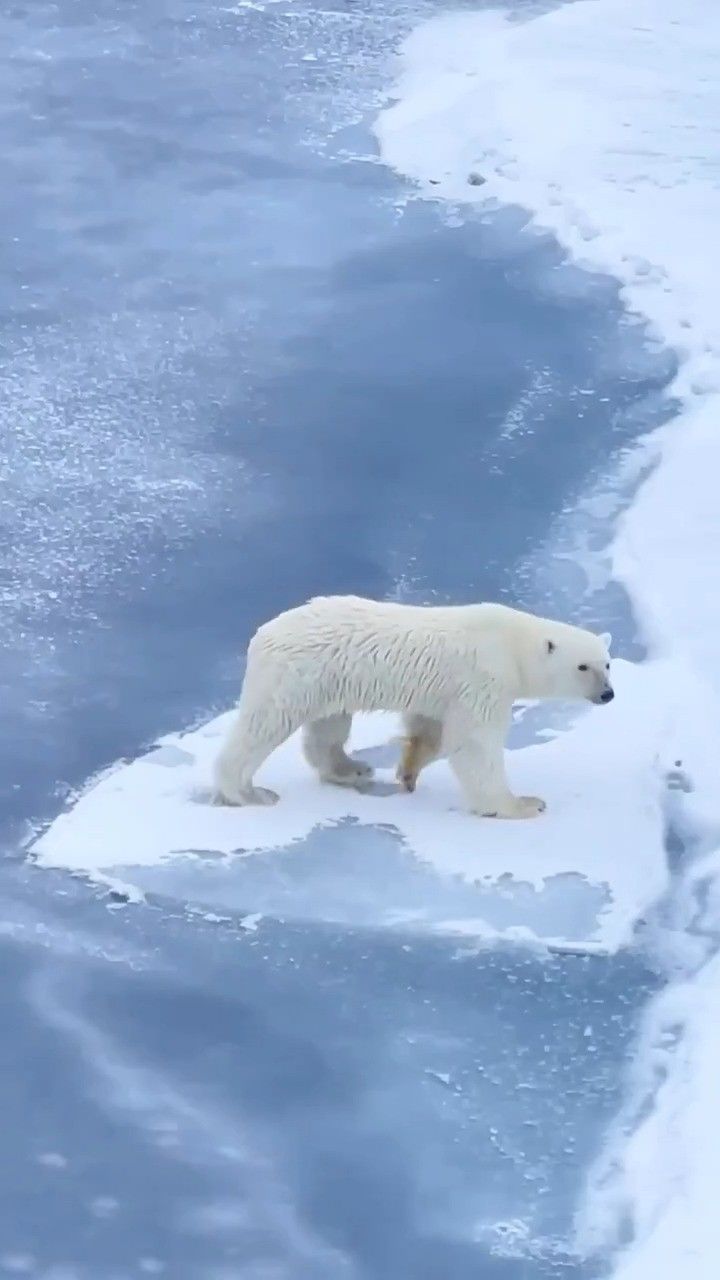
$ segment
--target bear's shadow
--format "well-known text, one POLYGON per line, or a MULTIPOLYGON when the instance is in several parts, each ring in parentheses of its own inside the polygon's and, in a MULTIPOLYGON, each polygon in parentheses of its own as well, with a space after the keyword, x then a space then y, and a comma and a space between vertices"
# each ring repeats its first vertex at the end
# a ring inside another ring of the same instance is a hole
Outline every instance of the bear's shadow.
MULTIPOLYGON (((389 770, 395 770, 399 761, 399 746, 397 742, 390 741, 378 745, 361 749, 351 752, 352 758, 369 765, 374 769, 389 770)), ((359 783, 354 789, 363 794, 383 797, 397 794, 398 788, 397 783, 393 781, 384 781, 374 778, 364 782, 359 783)))

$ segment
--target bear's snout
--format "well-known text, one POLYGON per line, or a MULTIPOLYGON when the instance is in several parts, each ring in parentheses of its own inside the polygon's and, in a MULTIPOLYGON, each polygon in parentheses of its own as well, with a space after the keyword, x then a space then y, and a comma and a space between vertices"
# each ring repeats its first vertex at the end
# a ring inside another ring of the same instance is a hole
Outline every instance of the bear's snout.
POLYGON ((610 702, 614 699, 614 691, 610 686, 603 691, 598 700, 598 702, 602 704, 606 704, 610 702))

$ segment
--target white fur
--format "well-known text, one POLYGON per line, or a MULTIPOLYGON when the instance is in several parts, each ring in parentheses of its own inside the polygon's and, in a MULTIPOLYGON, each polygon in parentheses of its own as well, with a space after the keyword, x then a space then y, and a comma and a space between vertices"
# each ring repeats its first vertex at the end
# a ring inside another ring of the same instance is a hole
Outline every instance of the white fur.
POLYGON ((407 732, 430 719, 442 754, 447 756, 473 812, 501 817, 530 817, 545 808, 537 798, 512 796, 505 777, 504 748, 513 702, 518 699, 577 698, 597 701, 609 685, 606 641, 588 631, 495 604, 442 607, 421 607, 349 597, 318 597, 261 625, 250 644, 238 714, 216 764, 217 798, 231 804, 274 803, 276 794, 253 786, 254 774, 271 752, 302 726, 305 757, 325 781, 354 786, 370 772, 345 752, 353 712, 384 710, 404 713, 407 732))

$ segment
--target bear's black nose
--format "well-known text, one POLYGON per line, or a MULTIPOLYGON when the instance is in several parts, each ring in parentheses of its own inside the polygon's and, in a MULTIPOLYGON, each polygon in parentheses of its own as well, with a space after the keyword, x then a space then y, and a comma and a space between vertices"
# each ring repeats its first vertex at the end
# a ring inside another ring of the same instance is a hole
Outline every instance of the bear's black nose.
POLYGON ((613 700, 614 696, 614 692, 612 689, 608 689, 603 692, 601 696, 600 701, 604 704, 608 703, 613 700))

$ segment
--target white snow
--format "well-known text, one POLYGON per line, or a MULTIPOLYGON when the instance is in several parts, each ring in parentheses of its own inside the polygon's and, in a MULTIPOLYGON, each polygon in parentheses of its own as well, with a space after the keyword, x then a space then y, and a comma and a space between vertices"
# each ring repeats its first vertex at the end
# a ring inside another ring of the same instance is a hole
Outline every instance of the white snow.
POLYGON ((713 1016, 720 988, 720 956, 714 956, 694 979, 673 985, 651 1005, 636 1061, 627 1108, 590 1178, 591 1191, 579 1217, 579 1242, 587 1251, 616 1244, 620 1225, 630 1223, 638 1243, 622 1257, 612 1280, 670 1280, 681 1275, 696 1280, 715 1280, 720 1246, 720 1224, 716 1208, 720 1171, 717 1117, 720 1062, 717 1021, 713 1016), (637 1117, 645 1112, 646 1117, 638 1126, 637 1117))
MULTIPOLYGON (((531 214, 529 234, 549 230, 581 265, 616 276, 628 311, 650 322, 656 337, 676 350, 682 362, 672 391, 682 403, 679 416, 649 440, 657 465, 621 523, 614 550, 614 572, 629 590, 654 662, 664 662, 664 683, 651 689, 663 708, 658 749, 665 765, 678 760, 693 789, 683 800, 683 818, 707 852, 720 840, 720 394, 720 318, 715 289, 718 279, 717 229, 720 221, 720 8, 708 0, 580 0, 518 23, 495 11, 446 15, 423 24, 405 42, 393 103, 376 122, 382 158, 416 183, 425 197, 484 208, 515 204, 531 214), (467 183, 471 171, 486 179, 481 187, 467 183)), ((718 911, 700 939, 686 933, 689 954, 710 956, 696 974, 671 987, 648 1011, 649 1027, 639 1046, 635 1073, 646 1078, 645 1107, 636 1110, 632 1135, 614 1134, 599 1165, 613 1170, 604 1182, 593 1179, 583 1212, 580 1244, 617 1246, 623 1224, 631 1221, 635 1238, 619 1259, 616 1280, 703 1280, 717 1275, 720 1237, 715 1201, 719 1179, 720 969, 714 953, 720 932, 718 911), (658 1048, 655 1030, 671 1017, 675 1038, 658 1048)), ((720 859, 709 858, 705 891, 713 902, 720 900, 720 859)), ((692 869, 677 891, 692 928, 692 869)))
MULTIPOLYGON (((459 875, 473 881, 531 884, 540 890, 553 878, 573 873, 606 890, 607 898, 592 938, 563 941, 614 949, 626 941, 635 920, 665 887, 665 868, 654 854, 661 837, 662 819, 654 748, 659 730, 649 686, 663 683, 662 666, 642 668, 618 661, 614 677, 618 695, 613 705, 581 713, 571 730, 509 754, 509 770, 517 790, 545 796, 549 812, 529 823, 482 820, 463 811, 461 794, 447 765, 440 761, 422 774, 418 790, 411 797, 392 788, 392 771, 379 771, 385 794, 366 794, 320 785, 301 757, 297 735, 272 756, 257 777, 282 795, 277 807, 233 808, 209 804, 211 766, 232 712, 190 733, 166 736, 150 753, 103 775, 30 847, 41 865, 69 868, 115 882, 117 868, 151 866, 182 854, 246 855, 303 841, 315 828, 352 818, 368 827, 392 827, 416 856, 446 878, 459 875)), ((352 745, 356 750, 387 742, 398 729, 394 716, 358 716, 352 745)), ((481 921, 448 921, 448 931, 487 935, 481 921)))

